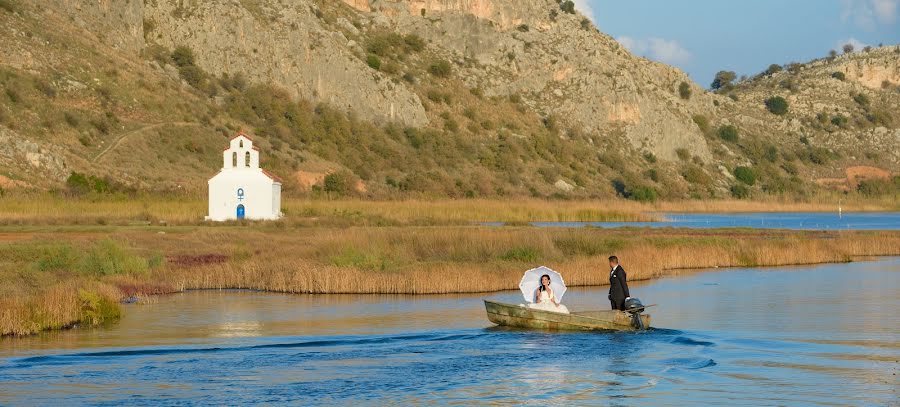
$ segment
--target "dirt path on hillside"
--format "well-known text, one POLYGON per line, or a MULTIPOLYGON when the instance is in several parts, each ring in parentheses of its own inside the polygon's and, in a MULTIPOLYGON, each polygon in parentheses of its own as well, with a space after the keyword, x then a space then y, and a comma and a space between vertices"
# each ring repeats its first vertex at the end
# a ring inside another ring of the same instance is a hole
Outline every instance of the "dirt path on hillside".
POLYGON ((91 161, 96 164, 106 153, 118 147, 128 136, 135 134, 169 125, 176 126, 200 126, 200 124, 195 122, 166 122, 164 123, 160 123, 148 125, 122 134, 113 142, 109 144, 106 148, 99 152, 91 161))

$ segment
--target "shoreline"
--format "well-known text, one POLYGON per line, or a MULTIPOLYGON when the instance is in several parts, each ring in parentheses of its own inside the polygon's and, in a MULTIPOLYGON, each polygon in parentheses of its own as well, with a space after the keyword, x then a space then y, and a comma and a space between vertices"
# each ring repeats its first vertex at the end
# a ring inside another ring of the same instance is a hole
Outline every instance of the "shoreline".
MULTIPOLYGON (((267 294, 300 295, 324 295, 371 296, 375 297, 382 296, 442 296, 463 295, 474 296, 480 294, 489 294, 517 290, 513 288, 483 291, 467 291, 435 293, 368 292, 370 293, 348 292, 313 293, 282 291, 275 290, 243 287, 224 287, 220 288, 185 288, 180 290, 150 294, 145 296, 138 297, 135 304, 140 305, 155 302, 158 297, 187 293, 194 291, 242 291, 267 294)), ((680 268, 664 270, 664 272, 653 276, 639 279, 629 279, 630 282, 647 283, 666 278, 676 278, 682 276, 681 272, 698 273, 705 273, 723 271, 728 271, 732 269, 751 269, 769 267, 789 267, 878 261, 882 259, 898 257, 900 253, 892 255, 874 255, 855 256, 851 260, 839 262, 816 262, 749 266, 723 266, 692 268, 680 268)), ((57 328, 44 329, 26 334, 14 334, 6 333, 0 334, 0 341, 4 340, 34 336, 45 332, 66 331, 82 328, 82 321, 73 321, 68 324, 57 328)), ((596 288, 608 286, 608 284, 576 285, 569 285, 568 288, 596 288)), ((105 322, 104 324, 116 324, 118 320, 105 322)), ((97 329, 100 325, 88 325, 89 328, 97 329)), ((123 298, 118 305, 128 305, 123 298)))
POLYGON ((678 275, 689 270, 735 267, 791 266, 858 261, 863 258, 900 255, 900 231, 813 231, 750 229, 567 229, 523 227, 433 227, 263 228, 254 226, 235 228, 197 227, 172 228, 167 233, 160 228, 119 228, 110 226, 94 230, 49 230, 7 234, 13 238, 0 245, 0 282, 0 335, 27 335, 74 325, 99 325, 119 319, 122 298, 176 293, 191 289, 249 289, 277 293, 340 294, 476 294, 515 289, 524 270, 543 264, 563 273, 570 287, 606 286, 605 257, 616 253, 626 266, 629 281, 643 281, 678 275))
POLYGON ((559 201, 528 198, 511 200, 485 199, 421 199, 387 200, 283 198, 282 206, 284 217, 276 221, 210 223, 203 220, 207 210, 206 198, 191 196, 168 197, 148 196, 89 196, 74 198, 47 194, 14 194, 8 193, 0 210, 0 227, 85 226, 135 226, 158 225, 205 226, 209 227, 254 224, 290 227, 371 226, 455 226, 483 222, 626 222, 659 221, 662 214, 686 214, 701 213, 718 214, 802 212, 817 213, 842 212, 847 213, 900 212, 900 202, 890 199, 868 201, 828 196, 819 201, 823 203, 764 200, 664 201, 644 203, 619 199, 559 201))

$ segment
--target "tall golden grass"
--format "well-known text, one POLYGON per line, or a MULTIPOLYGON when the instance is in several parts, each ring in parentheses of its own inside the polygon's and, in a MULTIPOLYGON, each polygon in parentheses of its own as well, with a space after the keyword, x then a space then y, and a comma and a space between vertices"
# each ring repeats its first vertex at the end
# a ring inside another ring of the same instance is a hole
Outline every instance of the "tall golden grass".
MULTIPOLYGON (((659 219, 654 212, 732 212, 837 211, 839 205, 843 211, 859 211, 900 210, 900 203, 893 200, 869 201, 852 198, 839 203, 839 197, 829 198, 813 203, 804 203, 770 198, 766 201, 689 201, 644 203, 613 199, 602 201, 551 201, 535 199, 492 200, 488 199, 375 201, 347 199, 343 200, 324 200, 285 198, 282 205, 286 217, 279 222, 284 225, 438 225, 469 224, 475 222, 590 221, 646 221, 659 219)), ((94 197, 72 198, 44 193, 34 194, 10 194, 0 199, 0 225, 118 225, 141 224, 196 225, 202 224, 207 211, 206 197, 169 197, 148 195, 135 197, 94 197)))
MULTIPOLYGON (((410 232, 408 236, 368 231, 352 230, 321 237, 322 241, 312 252, 312 256, 303 255, 310 249, 297 247, 253 257, 242 262, 230 262, 189 269, 169 269, 159 276, 160 280, 169 282, 179 289, 205 288, 242 288, 295 293, 369 293, 426 294, 497 291, 515 289, 524 270, 542 264, 562 272, 570 286, 608 285, 606 257, 614 253, 621 258, 631 280, 644 280, 672 274, 682 269, 746 266, 771 266, 841 262, 864 256, 900 255, 900 234, 810 234, 798 233, 719 235, 707 236, 699 234, 670 239, 658 236, 616 237, 622 240, 609 240, 609 250, 593 255, 564 255, 554 243, 554 239, 566 232, 542 230, 456 232, 410 232), (381 269, 378 264, 364 261, 358 266, 337 266, 326 261, 328 253, 338 253, 334 246, 338 240, 340 247, 353 247, 364 241, 376 255, 392 252, 394 264, 381 269), (536 248, 540 255, 533 259, 503 260, 503 254, 521 244, 536 248)), ((593 233, 585 233, 583 238, 592 238, 593 233)))
MULTIPOLYGON (((113 300, 132 294, 154 294, 191 289, 241 288, 293 293, 391 293, 416 294, 480 292, 515 289, 524 270, 542 264, 562 272, 570 286, 607 285, 606 257, 614 253, 621 258, 631 280, 643 280, 678 273, 680 269, 743 266, 770 266, 848 261, 861 256, 900 255, 900 232, 835 231, 831 232, 751 230, 571 229, 520 227, 361 227, 339 228, 263 228, 250 226, 237 228, 187 227, 160 234, 159 229, 125 228, 86 229, 29 232, 11 243, 0 245, 0 277, 5 285, 0 293, 7 293, 0 301, 0 334, 24 334, 69 326, 75 323, 94 323, 98 312, 85 309, 85 298, 113 300), (130 247, 129 252, 146 258, 163 253, 168 259, 165 266, 130 274, 89 276, 84 270, 39 272, 28 246, 71 241, 106 241, 112 239, 130 247), (27 281, 57 281, 34 289, 27 281), (15 244, 17 252, 3 252, 15 244)), ((102 315, 115 313, 105 308, 102 315)))

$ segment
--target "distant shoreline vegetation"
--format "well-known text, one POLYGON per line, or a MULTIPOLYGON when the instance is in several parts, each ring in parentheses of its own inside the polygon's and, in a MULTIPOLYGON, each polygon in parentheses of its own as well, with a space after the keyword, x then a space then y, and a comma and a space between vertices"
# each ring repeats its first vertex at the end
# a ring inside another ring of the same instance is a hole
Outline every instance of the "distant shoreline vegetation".
MULTIPOLYGON (((877 199, 834 194, 821 196, 810 202, 786 200, 751 201, 745 200, 710 200, 658 201, 650 204, 620 199, 598 200, 551 200, 528 198, 511 200, 489 199, 422 199, 370 200, 324 196, 319 198, 283 198, 282 209, 285 216, 281 220, 263 223, 278 227, 351 225, 362 226, 420 226, 469 225, 481 222, 634 222, 658 220, 653 213, 801 212, 900 211, 900 202, 890 195, 877 199)), ((203 219, 208 210, 206 197, 193 194, 155 194, 123 189, 97 178, 78 177, 73 191, 53 193, 12 191, 6 193, 0 206, 0 227, 6 226, 99 225, 209 225, 203 219), (116 191, 100 193, 95 190, 116 191)), ((756 174, 746 167, 738 167, 734 175, 742 184, 753 185, 756 174)))

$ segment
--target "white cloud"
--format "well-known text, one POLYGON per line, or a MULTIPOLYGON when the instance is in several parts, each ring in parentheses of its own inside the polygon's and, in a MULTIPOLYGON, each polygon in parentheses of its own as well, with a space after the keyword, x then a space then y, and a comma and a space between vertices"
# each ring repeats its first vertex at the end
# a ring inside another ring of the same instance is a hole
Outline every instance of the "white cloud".
POLYGON ((854 46, 854 51, 859 51, 863 49, 867 44, 866 44, 852 37, 847 39, 838 41, 834 49, 841 53, 844 45, 849 43, 854 46))
POLYGON ((841 22, 845 23, 850 22, 866 30, 874 30, 878 24, 892 25, 897 19, 898 4, 900 4, 900 0, 842 0, 841 22))
POLYGON ((574 0, 574 3, 577 10, 587 17, 592 21, 596 21, 593 9, 590 4, 588 0, 574 0))
POLYGON ((684 48, 675 40, 669 40, 661 38, 653 37, 645 39, 637 39, 626 36, 617 37, 618 42, 630 51, 635 54, 644 56, 654 60, 670 64, 683 64, 689 62, 692 57, 691 53, 684 48))
POLYGON ((872 0, 873 8, 877 17, 882 23, 889 24, 893 24, 897 16, 898 4, 900 1, 896 0, 872 0))

